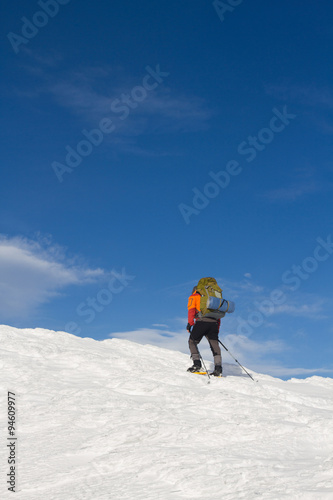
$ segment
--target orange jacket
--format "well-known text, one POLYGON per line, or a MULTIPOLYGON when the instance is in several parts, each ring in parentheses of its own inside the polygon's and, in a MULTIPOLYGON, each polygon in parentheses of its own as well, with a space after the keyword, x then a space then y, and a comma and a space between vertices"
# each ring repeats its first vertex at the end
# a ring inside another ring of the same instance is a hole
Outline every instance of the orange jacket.
MULTIPOLYGON (((191 294, 188 300, 188 322, 192 327, 195 323, 195 320, 197 316, 197 315, 200 311, 200 303, 201 295, 197 292, 193 292, 195 293, 191 294)), ((217 320, 218 328, 219 329, 220 327, 220 319, 217 320)))
POLYGON ((197 292, 195 292, 189 297, 188 302, 188 322, 192 327, 194 324, 196 315, 199 313, 200 309, 200 301, 201 295, 197 292))

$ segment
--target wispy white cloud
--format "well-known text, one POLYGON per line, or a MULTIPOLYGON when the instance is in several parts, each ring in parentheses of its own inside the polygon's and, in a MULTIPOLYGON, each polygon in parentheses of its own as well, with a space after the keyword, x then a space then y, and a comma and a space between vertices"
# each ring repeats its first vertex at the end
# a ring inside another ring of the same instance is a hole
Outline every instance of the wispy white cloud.
POLYGON ((44 53, 39 52, 35 50, 31 50, 28 46, 22 46, 21 51, 25 53, 26 56, 34 61, 33 65, 25 63, 23 66, 26 71, 31 71, 34 73, 39 67, 39 71, 43 71, 42 68, 45 67, 50 67, 54 68, 58 66, 63 60, 63 54, 55 50, 51 50, 44 53))
POLYGON ((119 332, 113 332, 108 335, 112 338, 126 339, 144 345, 149 344, 176 351, 184 352, 188 352, 188 334, 185 328, 179 330, 163 329, 155 327, 156 328, 140 328, 135 330, 119 332))
POLYGON ((273 313, 274 315, 279 314, 287 315, 306 318, 318 319, 326 319, 329 317, 323 313, 324 299, 318 299, 315 301, 311 300, 310 302, 297 304, 292 303, 288 303, 275 307, 273 313))
POLYGON ((291 377, 301 377, 308 376, 310 377, 315 375, 324 374, 330 375, 333 373, 333 369, 331 369, 324 367, 309 368, 297 367, 288 367, 275 363, 265 364, 267 363, 257 363, 252 365, 254 372, 268 374, 274 377, 281 377, 285 379, 291 377))
POLYGON ((223 290, 223 296, 227 299, 231 300, 235 300, 241 297, 247 296, 247 297, 255 299, 264 292, 264 286, 256 282, 253 278, 250 273, 245 273, 243 279, 236 281, 220 278, 217 280, 219 284, 220 283, 223 290))
POLYGON ((0 313, 3 318, 22 317, 31 312, 41 304, 46 302, 59 295, 61 290, 71 285, 80 286, 106 279, 107 275, 105 270, 98 268, 90 268, 82 263, 77 257, 67 257, 64 249, 54 244, 47 238, 34 240, 20 237, 9 238, 0 234, 0 313))
MULTIPOLYGON (((146 70, 143 66, 141 74, 130 75, 121 67, 113 67, 109 65, 97 66, 77 66, 69 70, 64 67, 64 62, 59 54, 38 54, 27 48, 26 53, 28 62, 21 69, 32 79, 29 85, 29 78, 23 86, 10 90, 23 99, 39 100, 49 98, 57 105, 65 109, 73 116, 78 117, 77 129, 73 132, 75 136, 85 128, 92 129, 98 127, 102 119, 111 119, 115 128, 112 133, 104 135, 104 146, 111 146, 114 154, 118 153, 148 158, 179 156, 183 154, 181 146, 171 147, 169 140, 167 147, 159 141, 153 141, 148 147, 144 137, 150 136, 187 133, 207 130, 210 126, 210 121, 215 112, 206 99, 170 87, 168 77, 154 89, 149 90, 145 99, 137 103, 135 109, 131 109, 126 119, 120 119, 121 115, 111 110, 111 105, 116 99, 121 100, 123 94, 129 95, 134 88, 141 85, 146 74, 146 70)), ((168 68, 162 67, 163 71, 168 72, 168 68)), ((154 63, 147 61, 148 65, 154 63)))
POLYGON ((318 192, 322 190, 322 187, 316 182, 312 183, 307 183, 295 184, 287 187, 283 187, 273 190, 269 191, 265 196, 269 201, 276 202, 281 201, 292 202, 306 195, 318 192))
POLYGON ((333 126, 331 114, 331 110, 333 109, 333 88, 328 86, 321 86, 311 83, 297 83, 288 81, 284 81, 277 84, 267 85, 265 89, 267 93, 275 98, 286 102, 290 101, 302 106, 307 112, 307 116, 310 116, 310 118, 318 130, 324 134, 331 135, 333 134, 333 126))
POLYGON ((277 83, 266 85, 265 89, 268 94, 285 101, 292 100, 303 104, 309 107, 317 108, 318 106, 327 109, 333 109, 333 89, 327 86, 318 87, 318 85, 302 83, 296 83, 287 81, 276 84, 277 83))
POLYGON ((323 177, 327 168, 319 169, 312 166, 305 166, 300 168, 294 169, 289 173, 290 180, 285 180, 285 185, 268 191, 262 195, 264 198, 271 202, 294 202, 308 195, 324 192, 332 189, 333 184, 325 179, 323 177))
MULTIPOLYGON (((155 89, 150 90, 146 98, 133 109, 126 120, 120 120, 110 108, 113 101, 120 98, 122 94, 130 94, 133 88, 141 85, 146 72, 143 66, 142 74, 132 75, 125 74, 124 68, 107 66, 78 66, 70 70, 63 70, 57 55, 51 56, 37 55, 28 50, 27 54, 33 59, 33 64, 25 65, 24 69, 39 78, 39 84, 34 81, 34 86, 30 91, 25 84, 24 97, 36 98, 43 94, 48 94, 61 106, 67 109, 71 113, 79 116, 93 127, 97 125, 102 118, 110 118, 117 124, 115 132, 108 136, 107 140, 121 147, 129 142, 128 138, 148 134, 181 133, 204 130, 208 128, 210 119, 215 114, 213 110, 203 98, 170 88, 167 79, 155 89)), ((163 68, 164 72, 169 68, 163 68)))
POLYGON ((166 86, 161 86, 150 92, 146 99, 138 104, 126 120, 121 121, 110 109, 112 102, 123 94, 129 94, 134 85, 140 85, 140 79, 132 86, 129 81, 123 83, 121 87, 109 87, 107 94, 88 85, 81 81, 70 81, 70 77, 67 76, 65 81, 52 82, 45 87, 45 92, 51 93, 58 103, 73 113, 81 116, 92 124, 97 124, 103 118, 110 118, 117 123, 116 132, 110 136, 110 141, 118 134, 136 137, 143 134, 182 133, 204 130, 208 128, 209 120, 213 114, 203 99, 195 96, 189 96, 173 91, 166 86))
MULTIPOLYGON (((224 284, 225 291, 224 296, 228 299, 236 301, 236 312, 228 317, 228 324, 237 329, 238 324, 236 318, 240 313, 244 320, 254 311, 260 310, 260 306, 265 304, 270 298, 272 291, 278 289, 284 294, 285 302, 279 305, 273 304, 266 316, 264 324, 265 328, 277 328, 274 318, 280 315, 286 317, 295 317, 322 320, 327 319, 331 305, 326 297, 313 293, 306 293, 302 290, 292 291, 282 281, 276 283, 276 286, 270 289, 266 286, 262 285, 252 278, 238 281, 223 280, 219 281, 224 284)), ((281 278, 283 273, 282 269, 281 278)))
POLYGON ((236 353, 244 353, 244 352, 253 354, 255 353, 256 357, 261 357, 264 355, 275 353, 280 353, 288 349, 285 343, 281 339, 275 340, 268 340, 260 342, 249 338, 243 335, 228 334, 224 337, 225 341, 231 348, 236 353))
MULTIPOLYGON (((255 372, 285 378, 296 376, 309 376, 317 374, 332 374, 333 370, 326 367, 322 367, 318 366, 314 368, 294 367, 285 366, 282 361, 284 356, 291 348, 286 342, 280 339, 257 341, 242 335, 229 334, 224 337, 222 341, 232 355, 249 371, 253 370, 255 372)), ((222 353, 224 361, 228 361, 228 355, 222 348, 222 353)))
POLYGON ((60 80, 46 84, 43 91, 52 95, 60 105, 68 109, 72 112, 81 116, 90 121, 98 121, 103 117, 110 114, 110 106, 113 99, 97 92, 85 84, 84 81, 80 83, 68 81, 69 79, 65 78, 60 80))

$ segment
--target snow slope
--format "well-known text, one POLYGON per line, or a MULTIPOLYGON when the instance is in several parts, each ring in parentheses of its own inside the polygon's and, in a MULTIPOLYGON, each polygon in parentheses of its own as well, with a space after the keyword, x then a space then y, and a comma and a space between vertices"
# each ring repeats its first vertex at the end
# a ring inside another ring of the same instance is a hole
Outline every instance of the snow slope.
POLYGON ((0 498, 13 498, 5 483, 8 471, 7 390, 16 393, 18 431, 16 500, 74 500, 78 499, 153 500, 203 499, 207 500, 298 499, 328 500, 333 498, 333 379, 318 377, 285 381, 254 373, 257 383, 242 374, 238 366, 224 363, 225 378, 215 379, 208 385, 206 377, 187 373, 189 357, 181 353, 115 339, 100 342, 76 337, 63 332, 54 332, 40 329, 24 330, 0 326, 1 370, 1 471, 0 498))

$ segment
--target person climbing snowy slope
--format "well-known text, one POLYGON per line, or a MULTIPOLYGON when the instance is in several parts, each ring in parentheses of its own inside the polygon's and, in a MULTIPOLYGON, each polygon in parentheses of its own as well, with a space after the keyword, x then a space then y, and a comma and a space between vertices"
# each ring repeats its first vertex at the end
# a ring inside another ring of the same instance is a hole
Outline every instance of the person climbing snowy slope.
POLYGON ((218 337, 220 325, 220 319, 205 316, 201 316, 201 309, 200 305, 201 301, 201 295, 197 289, 195 286, 188 300, 188 319, 187 330, 190 334, 188 342, 192 360, 193 360, 193 366, 189 367, 187 371, 192 372, 201 372, 201 361, 199 352, 197 346, 201 341, 204 336, 207 338, 214 358, 214 362, 215 368, 211 375, 218 376, 222 376, 222 360, 218 337))

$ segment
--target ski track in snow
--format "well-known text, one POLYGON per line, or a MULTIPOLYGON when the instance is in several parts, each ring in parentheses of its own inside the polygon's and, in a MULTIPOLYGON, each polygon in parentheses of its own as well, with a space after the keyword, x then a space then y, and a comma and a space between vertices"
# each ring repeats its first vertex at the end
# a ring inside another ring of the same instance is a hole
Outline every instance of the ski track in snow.
POLYGON ((16 500, 158 500, 202 499, 211 500, 284 500, 333 500, 333 379, 317 377, 284 381, 269 376, 251 373, 258 382, 254 382, 235 365, 224 362, 224 377, 207 383, 207 377, 186 373, 190 358, 181 353, 113 338, 100 342, 76 337, 67 333, 36 329, 21 330, 0 325, 1 411, 1 498, 13 498, 5 483, 9 467, 7 463, 7 390, 16 392, 18 431, 16 500))

